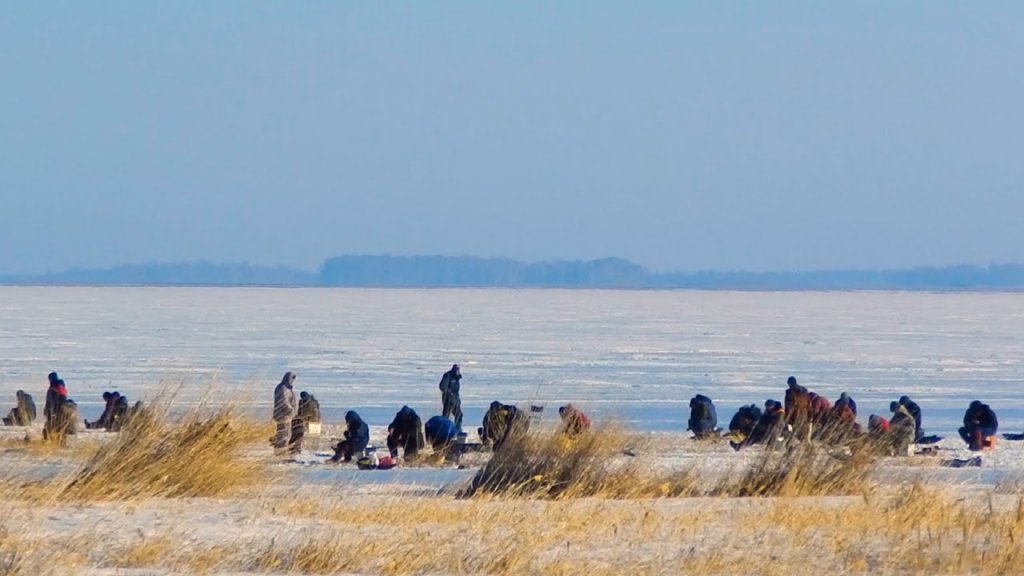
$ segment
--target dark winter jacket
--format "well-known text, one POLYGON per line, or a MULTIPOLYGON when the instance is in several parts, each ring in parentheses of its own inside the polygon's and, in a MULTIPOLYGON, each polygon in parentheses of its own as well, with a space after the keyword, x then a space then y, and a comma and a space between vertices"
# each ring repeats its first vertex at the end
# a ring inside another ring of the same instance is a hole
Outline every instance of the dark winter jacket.
POLYGON ((347 427, 344 433, 345 439, 350 443, 349 445, 352 452, 358 452, 364 450, 369 443, 369 430, 367 425, 355 411, 348 411, 345 415, 345 420, 347 427))
POLYGON ((480 431, 481 441, 485 444, 492 444, 495 450, 499 449, 509 438, 527 433, 529 426, 529 417, 513 405, 505 405, 496 401, 491 404, 484 417, 480 431))
POLYGON ((906 408, 908 412, 912 417, 914 421, 915 441, 921 439, 923 436, 923 428, 921 408, 907 396, 901 396, 898 403, 906 408))
POLYGON ((461 373, 456 365, 453 368, 443 374, 442 378, 439 384, 439 388, 443 395, 449 395, 458 397, 460 393, 460 389, 461 373))
POLYGON ((688 421, 688 429, 692 431, 699 438, 707 435, 713 432, 717 425, 717 414, 716 409, 711 399, 703 395, 698 394, 690 400, 690 417, 688 421))
POLYGON ((964 426, 970 430, 977 429, 984 429, 989 430, 993 433, 998 430, 998 421, 996 415, 989 405, 975 401, 967 411, 964 417, 964 426))
POLYGON ((756 405, 753 404, 748 406, 742 406, 732 418, 729 425, 729 431, 734 434, 743 438, 749 436, 754 427, 761 418, 763 414, 761 409, 756 405))

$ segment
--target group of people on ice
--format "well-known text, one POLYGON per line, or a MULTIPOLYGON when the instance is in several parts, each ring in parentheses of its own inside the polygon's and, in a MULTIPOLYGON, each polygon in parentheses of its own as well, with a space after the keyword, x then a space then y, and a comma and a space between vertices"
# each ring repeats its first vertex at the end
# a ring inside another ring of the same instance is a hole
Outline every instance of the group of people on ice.
MULTIPOLYGON (((906 395, 889 404, 890 418, 875 414, 869 416, 866 431, 857 421, 857 403, 844 391, 834 403, 801 385, 791 375, 788 379, 783 403, 770 399, 765 402, 763 410, 754 404, 741 407, 729 422, 728 431, 731 445, 736 451, 748 446, 790 440, 813 440, 837 444, 857 443, 880 455, 907 455, 913 444, 930 444, 940 441, 941 437, 924 435, 921 408, 906 395)), ((971 450, 980 450, 992 446, 998 427, 997 417, 989 405, 974 400, 964 414, 964 426, 958 431, 971 450)), ((698 394, 691 399, 688 428, 698 440, 720 436, 716 409, 710 397, 698 394)))
MULTIPOLYGON (((79 429, 79 413, 77 403, 69 397, 66 384, 55 371, 48 374, 48 387, 45 395, 43 433, 45 439, 52 439, 62 444, 66 441, 67 436, 75 434, 79 429)), ((103 392, 104 410, 99 419, 93 422, 84 420, 85 429, 104 429, 108 431, 119 431, 131 415, 142 408, 141 402, 130 408, 126 397, 115 391, 103 392)), ((37 419, 37 410, 33 396, 19 389, 16 393, 16 405, 2 420, 4 426, 29 426, 37 419)))
MULTIPOLYGON (((441 414, 432 416, 424 423, 419 414, 407 405, 400 408, 387 428, 387 456, 375 462, 374 467, 391 467, 398 460, 400 450, 406 460, 416 457, 428 444, 434 453, 455 461, 466 446, 481 446, 496 451, 511 439, 526 434, 530 424, 529 416, 517 407, 496 401, 491 403, 478 430, 480 445, 467 445, 462 428, 463 415, 460 392, 462 373, 457 363, 442 375, 439 385, 442 401, 441 414)), ((271 441, 276 451, 283 453, 299 453, 302 449, 302 440, 310 425, 321 423, 320 404, 313 395, 302 391, 297 401, 294 390, 295 373, 287 372, 275 389, 273 415, 276 431, 271 441)), ((330 462, 350 462, 364 457, 370 445, 369 427, 358 413, 350 410, 344 415, 345 425, 341 439, 333 446, 334 454, 330 462)), ((570 403, 558 409, 562 424, 560 433, 570 437, 577 436, 590 427, 589 417, 570 403)))
MULTIPOLYGON (((854 399, 844 392, 833 402, 801 385, 791 376, 788 380, 783 403, 769 398, 762 408, 753 404, 741 407, 730 420, 727 434, 734 449, 792 439, 815 440, 840 444, 857 443, 883 455, 906 455, 912 445, 937 443, 941 438, 923 435, 921 407, 906 395, 889 404, 890 416, 869 415, 866 429, 857 422, 858 408, 854 399)), ((466 445, 462 430, 461 371, 457 363, 440 378, 441 413, 424 421, 412 408, 403 405, 387 428, 388 459, 395 463, 400 451, 409 459, 429 445, 435 453, 457 456, 460 446, 466 445)), ((286 372, 274 392, 273 418, 276 430, 271 442, 277 452, 300 453, 305 433, 321 426, 320 401, 304 390, 297 397, 294 390, 295 372, 286 372)), ((43 414, 43 436, 61 441, 78 430, 78 405, 68 395, 67 386, 55 371, 50 373, 43 414)), ((529 431, 530 417, 516 406, 494 401, 490 405, 478 430, 481 446, 497 450, 510 440, 529 431)), ((998 429, 998 418, 990 406, 976 400, 967 407, 959 433, 972 451, 991 447, 998 429)), ((345 413, 345 428, 330 460, 347 462, 364 455, 370 444, 369 427, 356 411, 345 413)), ((115 391, 103 392, 104 409, 97 421, 84 420, 85 428, 117 431, 142 407, 140 402, 130 409, 127 397, 115 391)), ((688 428, 698 440, 720 436, 717 411, 712 399, 699 393, 689 401, 690 413, 688 428)), ((18 389, 15 406, 2 420, 5 426, 29 426, 38 418, 33 396, 18 389)), ((590 428, 590 418, 571 404, 560 407, 561 434, 572 437, 590 428)))

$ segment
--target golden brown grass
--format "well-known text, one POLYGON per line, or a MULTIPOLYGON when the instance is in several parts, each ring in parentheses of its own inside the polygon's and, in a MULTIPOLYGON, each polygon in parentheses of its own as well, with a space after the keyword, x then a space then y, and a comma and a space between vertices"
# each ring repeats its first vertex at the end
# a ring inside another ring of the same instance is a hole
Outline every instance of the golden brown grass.
POLYGON ((8 477, 0 480, 0 484, 17 498, 41 502, 72 501, 130 500, 157 497, 161 498, 223 496, 269 482, 269 473, 260 460, 243 454, 248 447, 270 436, 268 426, 240 417, 231 407, 211 411, 199 406, 178 419, 169 418, 166 408, 150 409, 131 419, 117 435, 93 448, 84 461, 65 472, 49 478, 27 480, 8 477))
POLYGON ((477 499, 459 500, 447 496, 343 499, 312 496, 261 503, 256 517, 268 528, 241 538, 202 540, 187 536, 189 527, 169 525, 166 532, 128 539, 97 540, 94 533, 60 540, 6 539, 0 532, 0 550, 21 550, 19 573, 29 573, 57 549, 77 560, 65 566, 89 565, 112 568, 140 568, 188 573, 233 572, 304 574, 355 573, 380 574, 608 574, 626 572, 641 574, 723 574, 744 573, 810 575, 827 571, 846 574, 1013 574, 1024 560, 1020 539, 1024 529, 1024 501, 1011 496, 963 495, 945 487, 914 486, 897 489, 879 488, 857 497, 800 497, 633 500, 572 499, 568 500, 477 499))
POLYGON ((462 497, 521 497, 563 499, 601 497, 618 499, 693 496, 701 492, 696 476, 686 471, 676 473, 656 475, 645 472, 644 463, 625 454, 643 450, 643 439, 613 430, 604 429, 571 439, 561 436, 525 435, 508 442, 484 464, 469 486, 459 492, 462 497))
POLYGON ((114 440, 104 445, 75 472, 61 488, 62 497, 85 501, 111 499, 120 500, 150 497, 180 497, 219 496, 237 491, 266 481, 267 473, 259 460, 245 457, 242 453, 243 448, 268 436, 268 427, 240 418, 230 406, 207 414, 202 408, 192 410, 178 422, 171 422, 165 412, 149 410, 131 419, 114 440))
POLYGON ((465 497, 483 496, 569 499, 587 497, 630 499, 704 496, 806 496, 855 494, 867 488, 876 458, 864 452, 849 454, 835 454, 817 444, 810 443, 786 446, 764 451, 756 463, 735 479, 713 484, 702 480, 694 471, 651 472, 645 461, 624 456, 627 447, 636 447, 641 440, 613 431, 599 431, 576 438, 525 436, 508 444, 484 465, 468 487, 459 493, 465 497))
POLYGON ((780 447, 762 452, 758 460, 735 481, 727 483, 714 491, 714 495, 733 496, 815 496, 856 494, 868 489, 870 476, 875 468, 877 458, 864 451, 836 454, 826 447, 814 442, 780 447))

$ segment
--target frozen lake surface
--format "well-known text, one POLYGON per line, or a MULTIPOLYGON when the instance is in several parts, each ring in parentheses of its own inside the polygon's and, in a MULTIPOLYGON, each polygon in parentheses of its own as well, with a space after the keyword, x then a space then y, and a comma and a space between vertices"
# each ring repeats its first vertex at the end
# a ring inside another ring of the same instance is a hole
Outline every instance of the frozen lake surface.
POLYGON ((782 398, 786 377, 793 374, 807 387, 833 399, 846 390, 858 401, 862 423, 870 413, 888 414, 888 402, 906 393, 922 406, 927 431, 947 435, 956 431, 969 400, 982 399, 998 411, 1002 432, 1021 432, 1024 422, 1024 294, 941 294, 898 292, 761 293, 753 292, 539 290, 446 290, 82 287, 0 287, 0 407, 6 412, 20 387, 42 401, 48 371, 59 371, 86 419, 99 416, 102 390, 117 389, 133 400, 181 384, 180 401, 191 402, 210 389, 269 415, 273 389, 286 369, 298 373, 297 389, 312 391, 320 400, 327 420, 338 422, 345 410, 357 409, 371 425, 385 425, 403 403, 414 407, 425 419, 441 409, 437 381, 454 361, 463 367, 463 400, 468 430, 474 430, 490 401, 546 405, 545 418, 555 419, 557 406, 570 400, 599 418, 610 417, 641 431, 685 430, 689 398, 700 392, 714 398, 725 424, 740 405, 782 398))

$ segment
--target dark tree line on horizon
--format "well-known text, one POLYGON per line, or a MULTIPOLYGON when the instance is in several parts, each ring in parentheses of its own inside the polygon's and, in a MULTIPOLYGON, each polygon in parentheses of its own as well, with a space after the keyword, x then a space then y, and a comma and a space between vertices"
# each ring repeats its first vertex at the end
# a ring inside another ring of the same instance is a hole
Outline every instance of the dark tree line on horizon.
POLYGON ((136 264, 104 269, 76 269, 34 276, 0 276, 0 284, 108 285, 281 286, 392 287, 498 287, 659 289, 809 290, 1024 290, 1024 264, 961 265, 941 267, 922 267, 894 270, 833 270, 790 272, 707 271, 670 273, 654 273, 624 258, 605 258, 594 260, 526 262, 507 258, 495 258, 434 256, 348 255, 328 259, 314 272, 288 267, 270 267, 239 263, 218 264, 209 262, 136 264))

